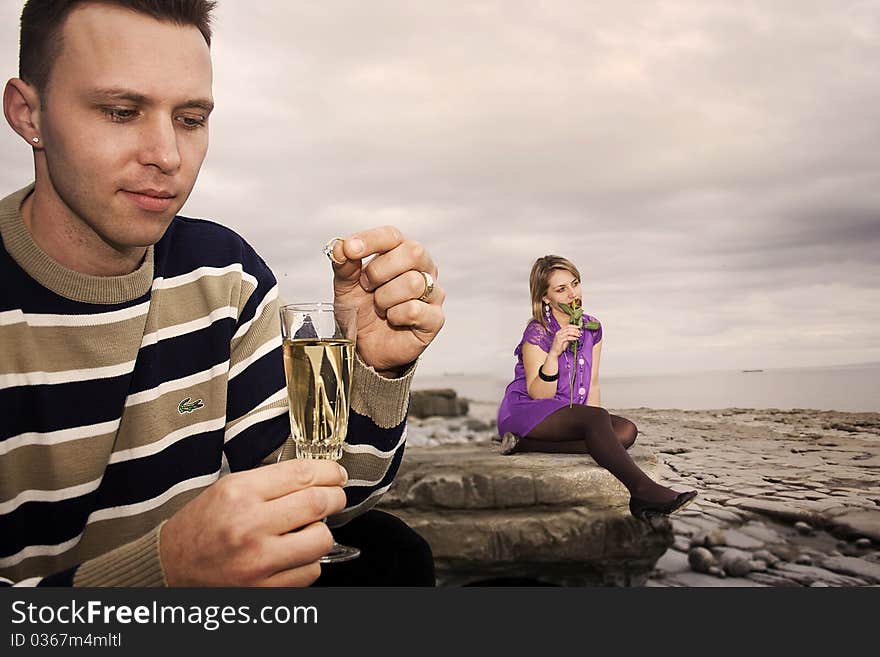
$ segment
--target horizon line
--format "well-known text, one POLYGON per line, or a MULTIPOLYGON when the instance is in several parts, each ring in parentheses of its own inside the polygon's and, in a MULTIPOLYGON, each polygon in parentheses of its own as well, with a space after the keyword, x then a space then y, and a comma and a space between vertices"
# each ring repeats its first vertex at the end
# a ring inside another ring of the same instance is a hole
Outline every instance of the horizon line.
MULTIPOLYGON (((603 374, 603 380, 662 376, 675 376, 718 373, 752 373, 774 371, 810 369, 839 369, 853 367, 880 366, 880 361, 873 360, 823 365, 808 365, 765 367, 726 368, 702 370, 662 371, 650 373, 635 373, 623 374, 607 373, 603 374)), ((441 372, 416 370, 414 378, 420 374, 427 376, 449 377, 462 376, 489 376, 501 379, 506 378, 489 371, 447 371, 441 372)))

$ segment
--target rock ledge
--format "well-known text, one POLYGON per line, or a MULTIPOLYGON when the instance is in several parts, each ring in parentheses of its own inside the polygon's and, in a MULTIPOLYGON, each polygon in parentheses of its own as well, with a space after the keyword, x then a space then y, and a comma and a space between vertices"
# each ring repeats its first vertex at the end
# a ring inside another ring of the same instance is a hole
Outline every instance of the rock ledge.
MULTIPOLYGON (((673 542, 672 526, 665 518, 649 525, 632 517, 628 509, 629 493, 613 476, 587 456, 566 454, 527 454, 502 456, 497 442, 434 447, 408 448, 397 479, 379 505, 405 520, 429 542, 434 554, 439 585, 489 584, 494 580, 524 580, 566 586, 643 584, 659 558, 673 542)), ((636 446, 630 451, 636 462, 652 476, 658 461, 648 449, 636 446)))

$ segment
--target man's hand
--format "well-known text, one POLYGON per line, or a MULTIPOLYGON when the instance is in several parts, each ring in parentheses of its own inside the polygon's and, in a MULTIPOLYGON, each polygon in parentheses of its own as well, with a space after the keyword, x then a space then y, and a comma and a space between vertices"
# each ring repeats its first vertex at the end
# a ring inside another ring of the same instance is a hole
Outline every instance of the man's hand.
POLYGON ((321 573, 319 558, 330 550, 333 541, 331 533, 322 519, 345 508, 345 496, 341 487, 347 479, 344 469, 333 461, 317 460, 289 460, 224 477, 193 499, 163 525, 160 534, 160 557, 168 586, 309 586, 321 573))
POLYGON ((357 350, 362 360, 382 374, 393 376, 402 367, 416 360, 440 331, 445 321, 442 305, 446 294, 436 282, 437 269, 426 249, 418 242, 404 239, 399 230, 390 225, 356 233, 343 240, 337 240, 333 246, 333 259, 340 264, 334 264, 334 296, 337 303, 358 306, 357 350), (434 290, 422 300, 427 283, 421 272, 427 272, 435 281, 434 290), (376 256, 364 265, 363 260, 372 255, 376 256))

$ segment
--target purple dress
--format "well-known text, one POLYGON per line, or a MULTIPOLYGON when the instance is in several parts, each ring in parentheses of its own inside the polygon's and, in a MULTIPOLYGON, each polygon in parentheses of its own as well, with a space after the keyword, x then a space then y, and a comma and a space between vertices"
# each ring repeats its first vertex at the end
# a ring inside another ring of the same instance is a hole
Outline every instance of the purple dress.
MULTIPOLYGON (((602 326, 595 330, 584 330, 576 358, 572 356, 571 343, 559 358, 559 376, 555 397, 545 399, 533 399, 528 393, 522 354, 522 347, 525 342, 537 345, 547 353, 560 326, 551 313, 548 332, 537 320, 531 320, 526 327, 522 339, 514 352, 518 359, 515 368, 513 381, 507 386, 498 411, 497 426, 500 437, 509 431, 524 437, 545 418, 558 409, 569 405, 572 367, 576 367, 573 402, 577 404, 585 404, 589 392, 593 346, 602 340, 602 326)), ((599 321, 584 314, 584 321, 599 321)))

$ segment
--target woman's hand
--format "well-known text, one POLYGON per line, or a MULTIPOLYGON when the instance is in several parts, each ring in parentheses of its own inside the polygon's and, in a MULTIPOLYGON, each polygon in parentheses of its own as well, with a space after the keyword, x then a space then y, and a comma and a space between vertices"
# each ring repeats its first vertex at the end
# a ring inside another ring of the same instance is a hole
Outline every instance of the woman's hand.
POLYGON ((548 353, 552 356, 558 358, 566 349, 572 341, 580 339, 583 334, 583 330, 577 326, 568 324, 560 328, 555 335, 548 353))

